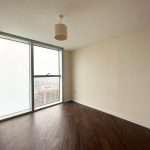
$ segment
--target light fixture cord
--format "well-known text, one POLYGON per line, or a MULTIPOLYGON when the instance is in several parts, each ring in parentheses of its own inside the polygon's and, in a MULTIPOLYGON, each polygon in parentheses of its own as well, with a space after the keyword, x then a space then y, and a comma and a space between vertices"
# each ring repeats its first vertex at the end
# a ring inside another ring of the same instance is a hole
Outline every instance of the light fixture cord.
POLYGON ((61 14, 59 15, 60 21, 60 25, 61 23, 61 22, 64 16, 61 14))
POLYGON ((61 16, 60 18, 60 25, 61 23, 61 16))

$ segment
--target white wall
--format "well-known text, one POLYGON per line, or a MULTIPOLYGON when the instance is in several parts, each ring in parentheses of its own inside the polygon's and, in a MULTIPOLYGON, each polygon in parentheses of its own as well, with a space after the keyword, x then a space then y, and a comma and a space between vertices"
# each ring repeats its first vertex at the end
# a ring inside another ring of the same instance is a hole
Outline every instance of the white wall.
POLYGON ((70 69, 71 62, 70 57, 70 53, 72 52, 68 51, 65 51, 64 49, 63 54, 63 100, 66 101, 71 100, 71 92, 70 87, 71 89, 70 84, 70 72, 71 74, 70 69))
POLYGON ((72 52, 71 57, 72 64, 71 68, 72 80, 72 98, 76 101, 85 105, 104 111, 139 124, 144 126, 150 128, 150 27, 143 29, 122 35, 109 39, 99 42, 95 44, 79 50, 72 52))

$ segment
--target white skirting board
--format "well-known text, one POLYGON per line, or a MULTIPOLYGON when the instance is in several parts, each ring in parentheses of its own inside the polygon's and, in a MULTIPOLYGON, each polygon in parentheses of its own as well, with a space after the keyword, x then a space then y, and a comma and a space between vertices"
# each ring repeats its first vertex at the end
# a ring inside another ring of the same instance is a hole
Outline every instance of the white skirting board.
POLYGON ((106 113, 117 117, 128 121, 136 124, 146 128, 150 129, 150 126, 144 125, 139 122, 138 122, 132 118, 130 118, 124 115, 114 112, 113 111, 101 108, 97 108, 84 103, 77 101, 73 100, 71 100, 75 102, 89 107, 95 109, 106 113))

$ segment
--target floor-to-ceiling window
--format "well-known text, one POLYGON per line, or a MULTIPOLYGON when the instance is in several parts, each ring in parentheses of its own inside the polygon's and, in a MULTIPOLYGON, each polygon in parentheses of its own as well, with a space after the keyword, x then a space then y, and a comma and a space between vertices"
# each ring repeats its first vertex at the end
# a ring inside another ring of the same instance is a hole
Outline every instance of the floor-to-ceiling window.
POLYGON ((30 79, 31 75, 30 74, 30 47, 29 43, 20 42, 2 38, 0 38, 0 118, 4 118, 5 116, 9 116, 15 113, 20 113, 26 111, 30 111, 31 109, 31 95, 30 97, 31 92, 30 79))
POLYGON ((6 35, 0 35, 0 120, 24 113, 33 111, 37 109, 45 107, 58 103, 62 101, 62 53, 61 48, 54 47, 43 43, 15 36, 6 35))
POLYGON ((60 98, 61 92, 61 81, 60 83, 61 77, 61 64, 60 66, 61 55, 60 51, 57 51, 52 49, 39 46, 35 46, 33 47, 34 49, 34 107, 38 109, 39 108, 44 107, 57 102, 61 101, 61 96, 60 98))

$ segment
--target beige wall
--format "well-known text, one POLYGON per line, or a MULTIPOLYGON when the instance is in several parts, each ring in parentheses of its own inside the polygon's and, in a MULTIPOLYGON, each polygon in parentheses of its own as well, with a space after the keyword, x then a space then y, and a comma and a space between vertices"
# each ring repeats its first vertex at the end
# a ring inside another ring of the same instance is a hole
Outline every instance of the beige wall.
POLYGON ((72 52, 68 51, 65 51, 64 49, 63 54, 63 100, 66 101, 71 100, 71 96, 70 85, 70 53, 72 52))
POLYGON ((72 52, 71 57, 72 64, 71 68, 72 80, 72 98, 76 101, 85 105, 101 110, 142 125, 146 127, 150 128, 150 28, 146 28, 138 31, 122 35, 109 39, 100 42, 91 46, 72 52))

